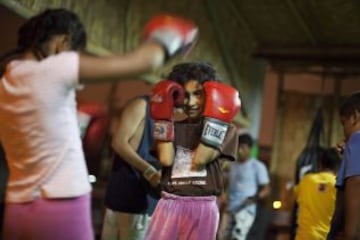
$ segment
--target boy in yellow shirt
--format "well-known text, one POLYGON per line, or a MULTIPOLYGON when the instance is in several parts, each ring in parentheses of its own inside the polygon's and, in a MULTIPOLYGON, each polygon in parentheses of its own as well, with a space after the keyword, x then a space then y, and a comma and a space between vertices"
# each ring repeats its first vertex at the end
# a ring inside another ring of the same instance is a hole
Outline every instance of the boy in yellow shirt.
POLYGON ((335 149, 332 148, 325 150, 319 162, 319 172, 306 174, 295 188, 295 196, 299 207, 298 211, 297 224, 298 226, 295 239, 298 240, 318 240, 325 239, 328 232, 332 215, 334 210, 336 193, 335 184, 335 173, 340 161, 339 157, 335 149))

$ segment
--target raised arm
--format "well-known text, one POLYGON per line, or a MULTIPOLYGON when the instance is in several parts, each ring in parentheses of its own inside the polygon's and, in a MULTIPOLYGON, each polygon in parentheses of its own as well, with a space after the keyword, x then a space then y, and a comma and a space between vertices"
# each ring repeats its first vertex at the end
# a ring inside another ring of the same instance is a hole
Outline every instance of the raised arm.
POLYGON ((165 58, 165 52, 162 46, 157 43, 153 42, 144 44, 135 50, 126 54, 104 57, 97 57, 84 54, 80 55, 80 80, 84 83, 103 81, 104 78, 111 80, 119 80, 119 78, 137 75, 153 70, 163 65, 165 58))
POLYGON ((230 86, 217 82, 210 81, 205 83, 204 82, 205 100, 205 108, 203 114, 204 118, 204 125, 201 137, 201 141, 196 149, 192 163, 192 168, 194 169, 201 168, 209 162, 216 158, 224 150, 224 146, 226 146, 227 142, 226 140, 230 139, 234 134, 233 132, 229 131, 231 122, 240 109, 241 104, 238 91, 230 86))
POLYGON ((158 156, 160 161, 163 166, 171 166, 173 163, 175 154, 174 151, 173 141, 174 139, 174 130, 173 115, 174 107, 178 105, 183 104, 184 94, 183 87, 175 82, 167 80, 163 80, 156 85, 152 90, 150 110, 151 116, 155 121, 153 136, 157 143, 158 156))
POLYGON ((99 57, 84 55, 80 55, 80 64, 79 77, 81 82, 94 82, 106 79, 111 80, 118 80, 122 78, 137 75, 151 71, 163 65, 164 62, 178 53, 190 48, 196 42, 198 34, 198 30, 196 25, 189 21, 178 17, 167 15, 160 15, 151 19, 145 26, 142 34, 144 43, 139 47, 131 52, 123 55, 118 55, 106 57, 99 57))

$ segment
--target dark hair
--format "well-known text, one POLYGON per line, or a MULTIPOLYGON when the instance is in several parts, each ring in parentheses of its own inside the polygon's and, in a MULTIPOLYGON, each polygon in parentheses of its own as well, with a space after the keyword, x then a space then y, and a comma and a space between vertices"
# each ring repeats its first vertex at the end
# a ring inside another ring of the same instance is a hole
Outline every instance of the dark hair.
POLYGON ((349 117, 354 114, 355 114, 356 111, 360 112, 360 92, 356 92, 354 93, 344 101, 339 110, 339 112, 340 116, 349 117))
POLYGON ((48 42, 54 36, 62 34, 69 35, 70 47, 71 50, 83 50, 86 46, 86 34, 84 26, 76 14, 66 9, 59 8, 57 9, 47 9, 41 13, 32 17, 20 26, 18 33, 17 52, 21 51, 30 50, 34 52, 41 52, 44 44, 48 42))
POLYGON ((47 55, 43 49, 45 43, 47 43, 54 36, 61 34, 65 34, 69 36, 70 48, 72 50, 81 50, 85 48, 87 40, 85 28, 76 14, 68 10, 60 8, 61 9, 48 9, 41 13, 34 16, 21 25, 18 31, 18 37, 17 48, 6 53, 0 58, 1 69, 11 60, 28 50, 31 50, 39 58, 39 53, 46 57, 47 55))
POLYGON ((178 64, 173 67, 171 72, 166 79, 174 81, 180 84, 180 85, 184 85, 187 81, 192 80, 196 80, 200 82, 202 84, 207 81, 220 81, 219 77, 215 69, 210 63, 204 62, 192 62, 188 63, 182 63, 178 64))
POLYGON ((335 171, 337 170, 341 160, 339 155, 336 149, 334 148, 330 148, 323 150, 320 160, 320 164, 322 169, 329 169, 335 171))
POLYGON ((240 144, 245 144, 249 146, 250 147, 252 147, 254 142, 253 139, 250 134, 246 133, 242 133, 244 134, 240 134, 238 138, 239 145, 240 144))

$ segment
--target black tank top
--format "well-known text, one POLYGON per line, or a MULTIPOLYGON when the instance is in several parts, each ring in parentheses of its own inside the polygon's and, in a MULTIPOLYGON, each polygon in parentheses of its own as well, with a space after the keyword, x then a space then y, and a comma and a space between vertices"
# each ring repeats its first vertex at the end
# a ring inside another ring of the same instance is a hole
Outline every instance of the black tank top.
MULTIPOLYGON (((109 179, 105 196, 105 205, 112 210, 133 213, 149 212, 149 204, 154 206, 154 203, 149 203, 149 194, 156 199, 159 197, 159 190, 151 188, 148 182, 143 178, 141 173, 124 160, 112 149, 113 155, 112 159, 113 161, 112 172, 109 179)), ((143 134, 138 147, 137 154, 152 165, 157 169, 160 169, 160 162, 150 153, 154 142, 152 135, 153 125, 153 121, 150 117, 149 102, 149 96, 141 96, 146 102, 146 110, 143 134)))
MULTIPOLYGON (((139 145, 137 151, 140 157, 152 164, 155 168, 160 169, 159 161, 151 154, 151 150, 154 143, 153 136, 152 138, 153 125, 154 125, 153 121, 150 117, 149 100, 149 96, 144 96, 140 97, 142 98, 147 102, 146 106, 146 110, 144 128, 143 135, 142 137, 139 145)), ((117 154, 113 150, 113 158, 114 162, 113 167, 113 172, 118 170, 120 168, 118 167, 123 167, 123 165, 127 165, 129 167, 133 169, 134 173, 138 175, 141 174, 125 161, 117 154)))

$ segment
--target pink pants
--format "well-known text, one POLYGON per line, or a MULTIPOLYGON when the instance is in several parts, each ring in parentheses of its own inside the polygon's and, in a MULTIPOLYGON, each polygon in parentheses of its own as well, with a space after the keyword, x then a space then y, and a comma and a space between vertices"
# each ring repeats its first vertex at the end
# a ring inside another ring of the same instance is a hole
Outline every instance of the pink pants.
POLYGON ((94 236, 92 226, 90 200, 90 194, 85 195, 77 198, 49 199, 39 198, 32 202, 26 203, 7 203, 5 207, 4 232, 3 239, 10 240, 84 240, 93 240, 94 236))
POLYGON ((171 239, 184 240, 197 240, 202 239, 211 240, 215 240, 219 219, 219 211, 216 200, 216 196, 206 196, 202 197, 186 196, 179 196, 163 192, 163 196, 159 201, 152 216, 148 230, 145 236, 145 240, 167 240, 171 239))

